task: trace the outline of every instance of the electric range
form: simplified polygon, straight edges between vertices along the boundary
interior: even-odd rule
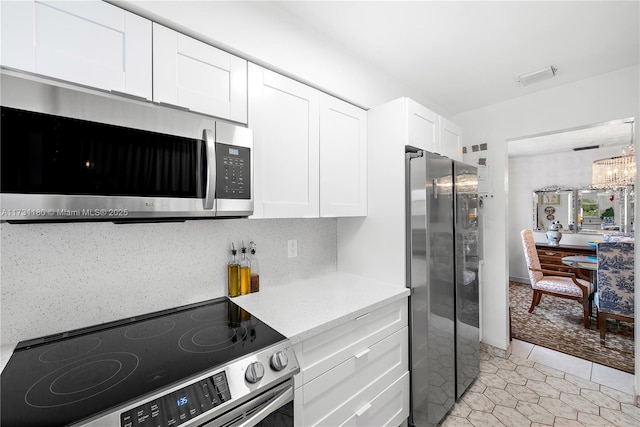
[[[293,375],[300,371],[293,349],[285,337],[225,297],[19,343],[1,375],[1,426],[47,426],[80,425],[86,426],[155,427],[207,425],[254,425],[269,415],[270,408],[293,401]]]

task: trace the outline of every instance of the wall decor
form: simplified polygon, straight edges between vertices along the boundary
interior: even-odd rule
[[[561,200],[561,198],[559,194],[544,194],[543,197],[543,204],[550,205],[559,205]]]

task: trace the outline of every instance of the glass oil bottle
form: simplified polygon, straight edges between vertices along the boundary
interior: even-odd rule
[[[229,297],[235,297],[240,295],[240,265],[237,260],[236,256],[237,252],[232,242],[232,248],[230,256],[228,262],[227,266],[228,274],[228,293]]]
[[[241,249],[242,256],[239,263],[240,265],[240,295],[245,295],[250,293],[250,285],[251,267],[249,259],[247,257],[247,253],[246,248],[243,242]]]
[[[256,251],[256,245],[252,240],[250,243],[250,257],[249,259],[251,268],[250,283],[250,293],[259,292],[259,266],[258,261],[255,255]]]

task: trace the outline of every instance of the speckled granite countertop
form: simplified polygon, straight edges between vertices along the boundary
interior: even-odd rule
[[[359,316],[397,300],[408,297],[411,292],[405,287],[377,281],[367,278],[342,272],[333,272],[320,276],[267,287],[256,293],[233,298],[234,302],[287,337],[294,344],[312,336],[340,325]]]

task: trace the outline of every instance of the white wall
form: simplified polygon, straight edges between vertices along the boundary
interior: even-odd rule
[[[532,212],[533,208],[532,197],[533,190],[548,186],[559,185],[564,187],[583,188],[588,186],[591,182],[592,162],[598,159],[620,155],[622,147],[607,147],[591,150],[512,158],[508,161],[508,192],[509,196],[508,217],[508,235],[514,237],[509,239],[509,277],[528,282],[528,276],[526,264],[519,236],[520,231],[526,228],[532,228]],[[565,230],[561,241],[562,244],[586,245],[586,242],[594,240],[594,236],[586,234],[574,234],[566,232],[567,222],[558,217],[561,221]],[[536,242],[547,242],[544,232],[534,232]]]
[[[489,144],[488,156],[490,197],[485,199],[485,208],[480,212],[484,217],[484,247],[485,267],[483,295],[483,342],[504,349],[508,347],[508,253],[512,240],[518,237],[508,233],[507,228],[510,199],[508,195],[508,169],[506,140],[624,118],[639,117],[640,99],[639,79],[640,67],[634,66],[562,86],[460,114],[452,119],[464,128],[465,146],[485,142]],[[636,357],[636,391],[640,390],[640,366]],[[636,288],[636,312],[640,313],[640,289]],[[636,327],[636,355],[640,354],[640,335]],[[640,150],[636,131],[636,160]]]

